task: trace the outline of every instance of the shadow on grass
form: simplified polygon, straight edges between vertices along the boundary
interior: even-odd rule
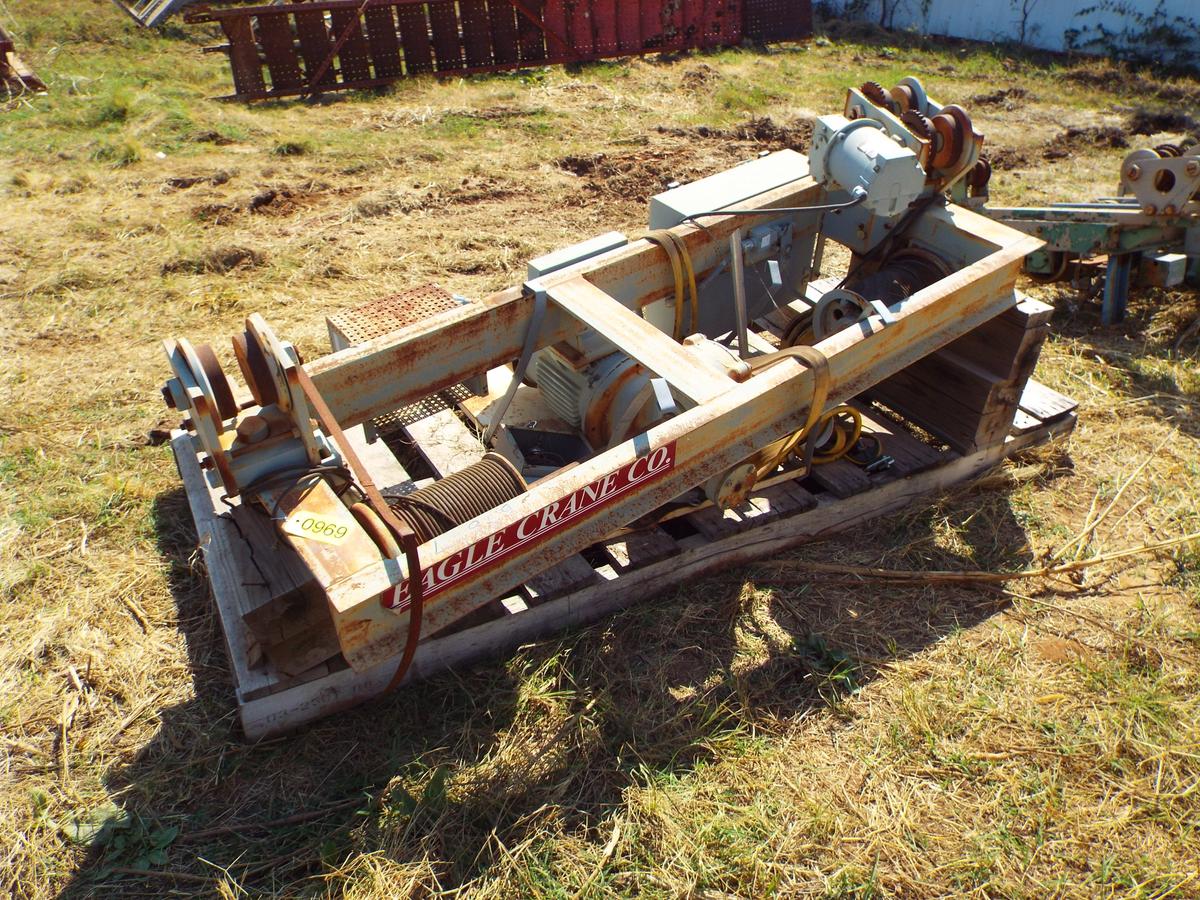
[[[863,527],[852,537],[811,545],[757,566],[689,584],[597,625],[524,648],[510,657],[432,679],[273,741],[247,746],[238,733],[223,641],[196,552],[196,537],[181,489],[160,496],[155,505],[160,550],[168,564],[195,685],[195,700],[160,712],[161,728],[130,762],[116,769],[107,784],[133,822],[120,848],[103,838],[64,896],[161,895],[167,888],[210,892],[222,871],[256,893],[293,893],[303,879],[327,872],[353,855],[377,852],[403,865],[428,866],[444,890],[509,866],[506,850],[550,828],[603,840],[605,819],[623,804],[626,791],[651,780],[685,777],[698,763],[738,756],[773,731],[823,709],[874,678],[882,663],[916,653],[957,629],[970,627],[1006,606],[1002,596],[965,587],[902,588],[777,576],[775,562],[808,558],[919,568],[1020,567],[1030,561],[1026,535],[1005,491],[965,491]]]

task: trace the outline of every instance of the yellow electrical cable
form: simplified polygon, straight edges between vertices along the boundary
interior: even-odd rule
[[[675,297],[673,340],[682,341],[684,289],[685,285],[683,275],[682,262],[672,233],[666,230],[657,230],[646,233],[645,238],[659,246],[666,252],[673,272]]]
[[[699,305],[697,284],[694,268],[688,247],[682,237],[669,230],[663,229],[646,233],[645,238],[663,248],[671,264],[674,280],[675,299],[673,337],[677,342],[684,339],[683,315],[686,289],[690,313],[689,329],[694,333],[699,327]]]
[[[842,405],[825,414],[817,424],[815,431],[819,435],[829,423],[833,423],[832,446],[816,448],[812,460],[813,464],[828,464],[844,457],[856,446],[862,434],[862,417],[858,410],[848,405]]]
[[[813,370],[814,380],[813,391],[805,424],[790,436],[763,449],[762,453],[770,451],[773,446],[783,445],[772,456],[768,462],[758,467],[757,478],[761,479],[775,470],[807,435],[813,432],[822,415],[830,381],[828,359],[816,347],[801,346],[785,348],[774,353],[748,360],[752,372],[760,371],[785,359],[792,359],[800,362]]]

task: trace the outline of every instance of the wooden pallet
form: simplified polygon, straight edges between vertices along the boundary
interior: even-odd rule
[[[866,429],[881,435],[887,453],[896,460],[891,469],[870,475],[847,461],[818,467],[807,479],[785,481],[757,491],[742,508],[724,512],[708,506],[661,524],[616,535],[532,578],[515,594],[500,598],[445,632],[426,638],[420,646],[405,683],[511,651],[521,644],[596,620],[688,580],[828,536],[974,478],[1012,454],[1071,431],[1075,423],[1074,402],[1031,380],[1021,393],[1006,437],[969,453],[932,446],[877,408],[863,406]],[[339,656],[294,675],[286,675],[267,658],[244,620],[273,599],[261,572],[284,550],[271,528],[257,526],[248,510],[231,509],[204,478],[191,436],[177,430],[171,444],[186,489],[228,649],[241,722],[247,739],[257,740],[284,732],[375,697],[391,679],[398,660],[393,658],[365,671],[352,671]],[[476,461],[483,452],[467,413],[446,408],[407,426],[408,437],[437,476],[444,476]],[[368,445],[360,427],[347,435],[381,487],[411,482],[410,475],[381,440]]]

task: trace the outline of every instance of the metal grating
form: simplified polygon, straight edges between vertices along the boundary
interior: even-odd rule
[[[641,54],[737,45],[745,38],[757,41],[799,40],[811,36],[811,0],[456,0],[312,0],[226,9],[197,8],[185,15],[188,22],[219,22],[228,42],[222,49],[229,54],[237,99],[250,100],[345,89],[374,87],[421,73],[456,75]]]
[[[460,306],[461,302],[440,286],[430,284],[417,287],[328,317],[329,327],[340,335],[348,345],[359,344],[411,325]],[[385,434],[400,427],[412,424],[437,412],[454,408],[456,404],[473,396],[472,391],[462,384],[452,386],[410,405],[375,418],[371,422],[372,427],[378,434]]]
[[[358,344],[422,321],[440,313],[456,308],[461,305],[451,293],[437,285],[429,284],[410,289],[396,294],[329,317],[329,324],[339,332],[349,344]]]

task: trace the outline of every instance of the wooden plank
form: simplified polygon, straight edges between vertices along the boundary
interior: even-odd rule
[[[442,410],[403,428],[439,478],[455,473],[478,461],[484,453],[484,449],[477,436],[466,427],[453,410]]]
[[[703,403],[732,389],[737,384],[730,378],[724,377],[705,366],[697,364],[696,357],[640,316],[585,279],[578,278],[552,287],[549,292],[550,299],[581,322],[597,331],[626,353],[656,374],[666,379],[672,388],[698,403]]]
[[[913,436],[903,425],[894,422],[877,412],[873,416],[868,406],[855,401],[852,405],[860,409],[863,415],[864,432],[878,436],[882,444],[883,452],[896,460],[896,471],[900,474],[910,474],[923,471],[946,462],[947,452],[936,448]]]
[[[1014,376],[1014,367],[1031,329],[1047,328],[1054,308],[1018,292],[1016,305],[948,346],[948,350],[988,371],[1006,379]]]
[[[397,16],[403,48],[405,72],[408,76],[433,71],[434,67],[428,22],[426,18],[426,4],[406,4],[396,8]]]
[[[200,468],[193,440],[188,433],[176,429],[171,436],[171,446],[186,493],[197,534],[198,544],[203,554],[210,588],[225,640],[236,694],[241,701],[247,693],[272,684],[273,674],[250,665],[259,655],[242,618],[244,614],[270,600],[267,586],[253,576],[253,562],[233,523],[216,512],[221,491],[210,489]]]
[[[531,598],[530,605],[541,604],[597,580],[596,571],[582,555],[577,555],[566,558],[551,568],[529,578],[524,584]]]
[[[1075,410],[1078,405],[1073,399],[1066,397],[1038,382],[1030,379],[1025,386],[1019,402],[1020,409],[1045,423],[1049,423]]]
[[[825,500],[806,513],[781,518],[755,529],[714,542],[703,541],[661,561],[619,574],[614,584],[606,580],[528,610],[421,644],[404,684],[421,680],[445,670],[472,664],[558,632],[597,620],[687,580],[762,558],[800,544],[819,539],[905,507],[929,495],[979,475],[1011,454],[1071,430],[1075,419],[1068,415],[1046,428],[966,456],[954,458],[945,465],[911,477],[883,480],[875,490],[843,500]],[[244,704],[240,711],[244,732],[250,740],[258,740],[285,732],[376,696],[395,672],[396,656],[358,673],[348,669],[332,673],[326,678]]]
[[[394,13],[395,6],[368,6],[364,13],[373,71],[375,78],[390,77],[400,78],[404,74],[400,54],[400,45]]]
[[[362,425],[343,431],[353,450],[370,473],[380,491],[384,493],[409,493],[417,489],[417,485],[383,440],[377,440],[372,443],[368,443]]]
[[[270,76],[272,90],[286,90],[300,87],[304,84],[300,69],[290,17],[285,13],[260,15],[257,19],[258,37]]]
[[[622,537],[607,541],[602,545],[605,553],[620,574],[621,573],[655,563],[679,553],[681,548],[670,535],[659,527],[653,527],[633,532]]]
[[[815,482],[838,498],[846,498],[870,489],[871,479],[862,468],[844,459],[840,459],[830,463],[819,465],[814,465],[809,477]]]

